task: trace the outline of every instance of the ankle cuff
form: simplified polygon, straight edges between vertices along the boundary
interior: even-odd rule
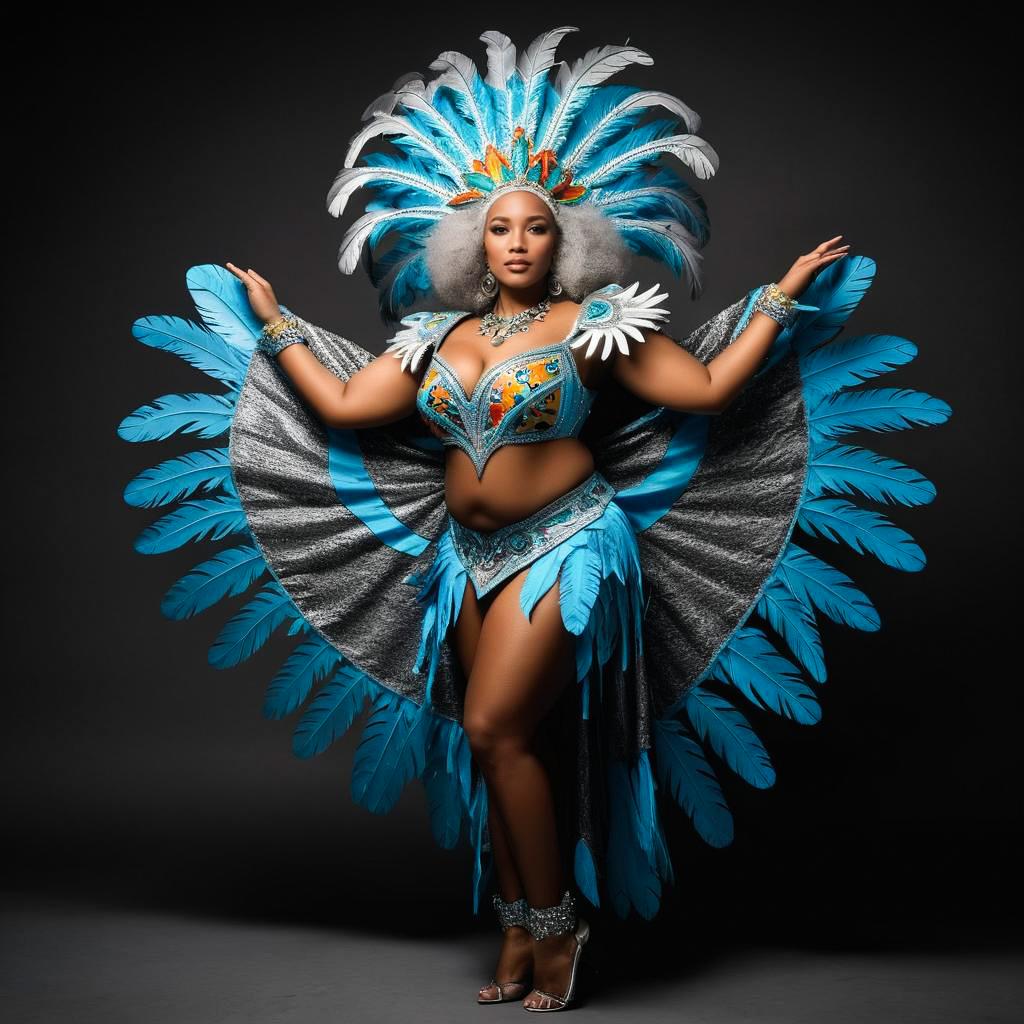
[[[493,904],[502,929],[514,926],[527,927],[527,903],[525,897],[509,902],[504,901],[496,892],[493,896]]]
[[[528,905],[527,920],[527,927],[534,939],[541,939],[549,936],[563,934],[574,931],[577,925],[576,902],[570,890],[566,890],[559,904],[548,907],[539,908]]]

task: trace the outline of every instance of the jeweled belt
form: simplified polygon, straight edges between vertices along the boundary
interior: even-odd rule
[[[525,519],[486,533],[475,530],[460,523],[449,514],[449,527],[456,552],[469,574],[479,598],[495,586],[600,517],[615,494],[614,487],[596,470],[588,479],[546,505]]]

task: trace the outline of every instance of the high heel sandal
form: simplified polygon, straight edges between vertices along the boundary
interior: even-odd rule
[[[527,980],[497,982],[493,977],[489,984],[479,989],[477,1001],[482,1004],[504,1002],[523,998],[528,985]],[[493,897],[493,904],[501,926],[505,932],[512,926],[527,927],[527,901],[522,897],[510,903],[503,900],[496,892]],[[492,987],[498,990],[498,998],[481,998],[481,992]]]
[[[576,941],[572,959],[568,988],[563,996],[535,988],[531,991],[553,1001],[554,1005],[546,1006],[528,1006],[524,1004],[523,1008],[532,1012],[552,1012],[566,1008],[574,998],[578,966],[583,945],[588,941],[590,931],[588,922],[583,917],[577,917],[575,900],[568,889],[559,904],[543,908],[527,907],[527,927],[535,940],[572,932]]]

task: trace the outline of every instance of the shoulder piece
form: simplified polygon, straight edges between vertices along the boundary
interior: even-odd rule
[[[401,319],[404,329],[400,330],[388,344],[385,351],[391,351],[394,356],[402,360],[402,370],[409,368],[416,370],[421,359],[426,351],[444,337],[457,321],[470,315],[469,311],[446,311],[444,312],[417,312]]]
[[[571,349],[588,344],[585,354],[589,359],[603,340],[604,344],[600,357],[603,361],[611,353],[613,344],[625,355],[629,355],[628,334],[641,343],[645,340],[639,328],[655,328],[659,321],[668,319],[668,310],[656,307],[657,302],[667,297],[668,293],[654,294],[661,285],[656,285],[637,296],[638,281],[626,289],[614,283],[585,296],[572,331]]]

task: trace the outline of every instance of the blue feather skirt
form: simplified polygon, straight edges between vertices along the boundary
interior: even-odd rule
[[[597,752],[615,745],[595,738],[604,731],[599,710],[609,665],[614,666],[612,686],[624,684],[627,669],[643,655],[644,581],[636,534],[626,513],[614,499],[615,489],[598,471],[526,519],[487,533],[470,529],[449,516],[448,527],[438,540],[435,558],[424,573],[408,576],[405,582],[419,586],[417,601],[424,605],[415,673],[427,672],[423,713],[429,707],[433,682],[450,628],[458,620],[468,581],[479,598],[528,567],[520,593],[520,609],[528,620],[539,600],[558,582],[560,611],[566,630],[575,636],[575,660],[580,726],[577,735],[577,760],[582,756],[589,774],[602,767],[602,777],[588,794],[574,794],[588,806],[577,806],[570,818],[578,823],[574,849],[574,875],[579,888],[592,903],[598,905],[598,875],[607,869],[610,892],[622,893],[623,915],[632,889],[634,901],[650,890],[655,876],[671,882],[672,871],[654,800],[654,781],[647,749],[635,749],[624,757],[608,757],[603,765],[593,764]],[[486,821],[479,821],[473,831],[479,875],[482,853],[489,848]],[[633,701],[647,707],[647,695],[613,694],[614,712]],[[486,805],[475,810],[486,817]]]

